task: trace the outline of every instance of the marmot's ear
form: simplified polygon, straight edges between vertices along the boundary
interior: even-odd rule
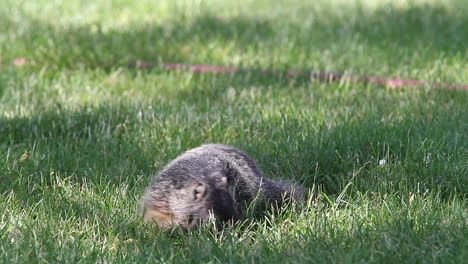
[[[229,179],[228,176],[224,176],[221,178],[221,182],[222,186],[227,187],[229,183]]]
[[[230,186],[231,184],[232,186],[233,178],[231,175],[225,175],[227,176],[223,176],[220,181],[222,187],[226,187],[226,188]]]
[[[205,195],[207,190],[207,185],[201,182],[196,182],[193,186],[193,198],[194,200],[198,200],[202,199]]]

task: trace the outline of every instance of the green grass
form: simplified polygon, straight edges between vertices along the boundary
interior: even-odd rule
[[[260,76],[252,72],[233,74],[196,74],[186,71],[136,70],[125,67],[128,62],[135,59],[289,69],[347,72],[451,82],[468,83],[468,7],[465,0],[366,1],[324,0],[311,1],[287,0],[198,1],[50,0],[25,1],[3,0],[0,6],[0,211],[0,263],[138,263],[142,262],[231,263],[465,263],[468,256],[468,96],[467,90],[430,87],[398,88],[349,82],[323,83],[305,78],[289,78],[282,76]],[[138,200],[154,174],[181,151],[208,142],[221,142],[239,147],[253,156],[269,177],[295,180],[308,187],[317,186],[322,197],[317,205],[286,208],[280,213],[245,222],[221,231],[202,230],[165,232],[143,224],[139,211]],[[26,65],[16,67],[12,61],[18,57],[26,58]]]

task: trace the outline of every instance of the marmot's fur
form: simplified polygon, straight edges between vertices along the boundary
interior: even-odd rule
[[[297,201],[306,199],[306,193],[304,189],[287,182],[273,180],[265,177],[254,161],[245,153],[233,147],[221,144],[207,144],[184,152],[162,169],[146,191],[142,198],[145,222],[155,221],[158,226],[166,228],[172,225],[181,225],[185,227],[192,227],[198,224],[207,222],[211,215],[221,222],[239,219],[242,211],[253,202],[260,207],[280,206],[286,200],[292,199]]]

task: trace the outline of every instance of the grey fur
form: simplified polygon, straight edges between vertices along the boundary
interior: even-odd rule
[[[306,193],[303,188],[284,181],[275,181],[264,176],[253,159],[243,152],[233,147],[221,144],[207,144],[196,148],[188,150],[169,163],[154,179],[142,198],[142,204],[145,211],[145,221],[155,220],[161,227],[168,227],[174,224],[180,224],[187,227],[206,222],[213,214],[217,220],[225,221],[239,219],[240,213],[253,202],[259,207],[280,206],[287,199],[302,200],[306,199]]]

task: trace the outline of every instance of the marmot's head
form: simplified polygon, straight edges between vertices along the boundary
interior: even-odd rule
[[[212,218],[220,222],[234,221],[239,219],[239,214],[232,193],[232,180],[230,176],[226,175],[211,175],[197,179],[182,177],[171,175],[172,181],[159,177],[155,181],[142,198],[144,213],[144,218],[145,222],[155,222],[159,227],[166,228],[177,225],[189,228],[206,223]]]

